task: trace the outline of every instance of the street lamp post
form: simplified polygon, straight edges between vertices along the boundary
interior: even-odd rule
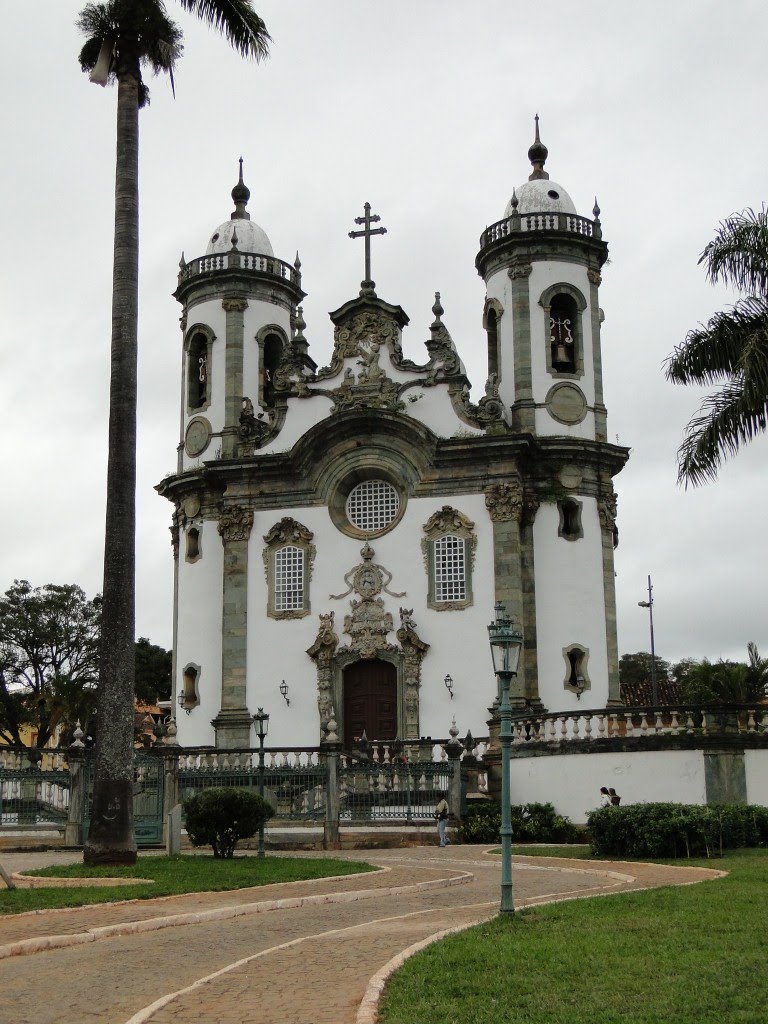
[[[259,707],[257,713],[253,716],[253,720],[259,742],[259,795],[263,802],[264,794],[264,742],[268,734],[269,718],[269,714],[265,712]],[[259,839],[257,856],[260,858],[265,858],[264,837],[264,822],[262,819],[259,829]]]
[[[648,575],[648,601],[644,601],[638,602],[638,606],[649,610],[650,628],[651,660],[651,672],[652,702],[654,706],[658,706],[659,702],[658,686],[657,682],[655,660],[655,647],[653,617],[653,589],[650,575]]]
[[[500,701],[499,705],[502,778],[501,807],[501,891],[500,914],[514,914],[512,871],[512,836],[510,780],[510,752],[512,733],[511,724],[512,710],[510,702],[510,687],[512,678],[516,676],[523,639],[522,633],[507,615],[503,603],[497,602],[495,609],[496,619],[488,627],[489,638],[494,669],[499,681]]]

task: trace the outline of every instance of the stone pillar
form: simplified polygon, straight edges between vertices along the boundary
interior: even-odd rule
[[[595,396],[595,440],[607,442],[607,413],[603,398],[600,313],[598,289],[602,279],[598,270],[590,269],[586,272],[590,283],[591,338],[593,355],[593,373]]]
[[[162,840],[168,852],[173,840],[171,814],[179,804],[178,779],[178,749],[170,749],[166,748],[163,752],[164,766],[164,783],[162,817],[163,823],[163,835]]]
[[[85,804],[85,794],[84,749],[76,747],[70,747],[67,753],[70,779],[70,791],[68,817],[64,832],[64,841],[65,847],[80,847],[82,843],[82,831],[83,815]]]
[[[242,407],[243,385],[244,331],[244,313],[248,306],[247,299],[240,297],[227,297],[221,301],[226,314],[225,345],[225,408],[224,427],[222,431],[222,455],[224,459],[236,457],[239,432],[239,418]]]
[[[339,752],[342,746],[336,742],[323,745],[321,757],[325,760],[327,770],[326,785],[326,816],[324,825],[323,850],[341,850],[340,831],[340,789],[339,766]]]
[[[533,267],[530,263],[522,263],[509,268],[508,275],[511,280],[515,400],[512,409],[512,426],[515,431],[535,433],[535,408],[532,383],[530,300],[529,278]]]
[[[245,506],[226,506],[217,525],[224,547],[222,622],[222,665],[220,710],[213,723],[216,733],[216,747],[223,748],[249,747],[252,721],[246,703],[247,641],[247,591],[248,541],[254,520],[253,511]]]
[[[616,615],[614,556],[614,544],[617,498],[609,482],[610,493],[598,499],[598,510],[601,528],[603,571],[603,584],[605,611],[608,670],[608,698],[606,706],[622,706],[620,695],[619,664]]]
[[[524,517],[526,509],[522,478],[515,472],[506,483],[493,484],[485,491],[485,501],[493,526],[495,599],[505,606],[507,613],[521,625],[524,636],[524,645],[510,698],[513,708],[521,708],[538,699],[538,688],[536,666],[536,637],[535,594],[533,588],[533,551],[531,542],[524,558],[521,537],[524,533]],[[493,669],[489,663],[489,675]]]

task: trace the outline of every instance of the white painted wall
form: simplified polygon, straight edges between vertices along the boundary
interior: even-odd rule
[[[534,553],[539,689],[541,700],[550,711],[562,711],[605,706],[608,696],[608,663],[603,586],[601,532],[596,501],[593,497],[574,494],[582,503],[583,538],[571,542],[558,536],[559,514],[557,505],[548,503],[540,506],[534,522]],[[579,698],[564,688],[565,668],[562,649],[575,642],[589,650],[588,673],[592,687]]]
[[[745,751],[745,769],[748,803],[768,806],[768,749],[750,749]]]
[[[552,802],[558,813],[566,815],[576,824],[584,824],[588,811],[599,806],[601,786],[614,787],[622,799],[622,804],[668,801],[681,803],[706,804],[703,752],[699,750],[687,751],[671,750],[667,751],[639,751],[516,758],[511,761],[510,782],[512,803]]]
[[[193,564],[185,561],[185,531],[181,530],[179,564],[179,610],[177,645],[177,673],[175,697],[183,690],[183,669],[190,661],[200,665],[201,671],[198,680],[198,692],[201,703],[187,715],[176,708],[177,722],[177,741],[184,746],[214,743],[214,730],[210,723],[220,710],[222,650],[222,611],[223,547],[216,522],[196,520],[188,526],[196,526],[201,532],[200,542],[202,557]]]

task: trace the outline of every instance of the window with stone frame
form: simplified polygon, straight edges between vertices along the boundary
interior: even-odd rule
[[[571,497],[567,497],[557,502],[559,518],[558,536],[572,542],[584,537],[582,522],[582,502]]]
[[[312,532],[291,517],[285,517],[264,536],[265,546],[263,554],[268,590],[267,616],[278,619],[300,618],[310,614],[310,578],[315,555]]]
[[[207,408],[210,403],[210,358],[212,337],[209,333],[198,328],[190,333],[187,345],[187,412],[193,412]]]
[[[574,643],[562,649],[565,666],[564,688],[569,691],[575,693],[579,699],[584,691],[592,689],[587,667],[589,655],[588,649],[580,644]]]
[[[463,514],[450,506],[444,506],[433,514],[423,528],[425,535],[422,541],[422,547],[428,579],[427,605],[436,610],[460,610],[473,604],[472,583],[472,572],[477,539],[474,530],[474,523]]]
[[[553,377],[578,378],[584,375],[584,343],[582,335],[582,314],[587,307],[587,303],[582,293],[574,286],[566,282],[562,282],[547,289],[539,299],[539,304],[543,307],[545,320],[546,353],[547,369]]]

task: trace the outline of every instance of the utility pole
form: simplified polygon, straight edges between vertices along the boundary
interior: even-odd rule
[[[658,706],[659,702],[658,686],[656,677],[655,654],[654,629],[653,620],[653,590],[651,576],[648,574],[648,601],[638,602],[638,606],[649,609],[651,654],[652,658],[651,669],[652,702],[654,706]]]

